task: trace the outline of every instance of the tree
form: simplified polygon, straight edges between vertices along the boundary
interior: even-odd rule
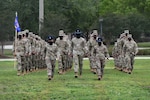
[[[43,39],[47,38],[48,35],[57,36],[58,36],[58,33],[59,29],[62,29],[66,32],[68,32],[68,27],[70,24],[68,20],[64,15],[60,14],[59,15],[52,12],[50,12],[46,14],[44,19],[45,19],[44,23],[44,27],[42,33],[42,37]]]
[[[12,37],[14,34],[12,33],[14,33],[13,29],[14,29],[13,23],[12,23],[14,19],[14,17],[12,17],[13,15],[11,12],[11,8],[9,8],[9,0],[4,1],[6,2],[2,1],[0,1],[0,6],[1,4],[0,11],[1,11],[0,14],[0,21],[1,19],[0,28],[0,40],[2,48],[1,49],[1,55],[5,54],[4,53],[4,49],[3,46],[5,42],[9,40],[11,36]]]

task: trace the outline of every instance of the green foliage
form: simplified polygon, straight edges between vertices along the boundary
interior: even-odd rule
[[[11,38],[13,37],[11,36],[15,35],[10,32],[12,32],[14,27],[12,21],[14,21],[14,19],[12,19],[12,15],[13,16],[11,11],[10,13],[11,8],[9,8],[9,3],[11,3],[7,0],[5,2],[1,1],[0,2],[1,7],[0,8],[1,12],[0,13],[0,22],[1,20],[0,25],[0,42],[2,42],[6,41]]]
[[[89,32],[93,29],[97,29],[96,28],[100,31],[100,23],[98,19],[103,18],[103,29],[104,37],[108,40],[106,41],[111,42],[125,29],[129,29],[135,38],[136,42],[140,39],[140,35],[143,33],[147,36],[149,36],[150,30],[149,31],[150,21],[149,17],[150,15],[149,13],[150,9],[150,1],[148,0],[85,0],[87,1],[81,0],[44,0],[44,28],[42,31],[42,36],[43,38],[50,34],[57,36],[58,30],[63,28],[66,32],[71,32],[75,31],[75,29],[79,28],[84,32]],[[14,35],[14,24],[13,26],[16,11],[18,12],[19,22],[22,30],[27,29],[34,32],[35,33],[39,33],[39,0],[5,0],[5,3],[1,0],[0,1],[0,6],[1,4],[0,11],[1,9],[0,16],[0,21],[1,19],[0,28],[0,40],[2,41],[10,39],[12,40],[12,39]]]
[[[70,24],[69,20],[64,15],[60,14],[59,15],[52,12],[50,12],[46,14],[45,19],[44,27],[42,33],[41,33],[43,38],[45,38],[43,39],[47,38],[48,35],[58,36],[58,33],[59,29],[64,29],[65,32],[68,32],[68,27]]]
[[[149,100],[150,94],[149,95],[150,90],[149,83],[150,85],[150,81],[149,77],[150,73],[149,63],[149,59],[145,60],[135,60],[135,65],[133,73],[130,75],[127,74],[113,69],[114,64],[112,60],[106,62],[106,66],[104,72],[104,76],[102,80],[100,81],[97,80],[97,75],[92,74],[90,71],[89,66],[89,62],[88,60],[84,61],[83,74],[83,76],[76,79],[74,78],[74,74],[73,69],[69,71],[63,75],[58,75],[57,73],[57,69],[56,67],[56,72],[53,80],[49,81],[47,79],[47,71],[45,70],[40,70],[36,72],[30,73],[24,76],[16,76],[16,69],[13,68],[13,62],[0,62],[0,81],[0,99],[3,100],[57,100],[132,100]]]

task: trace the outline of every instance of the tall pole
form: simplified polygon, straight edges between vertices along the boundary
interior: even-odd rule
[[[102,25],[103,19],[101,19],[103,18],[99,19],[100,25],[100,32],[101,38],[103,34]]]
[[[16,28],[18,27],[15,27],[15,39],[14,37],[15,41],[14,39],[14,45],[13,50],[14,48],[14,54],[16,55],[16,47],[17,41],[17,37],[18,33],[17,35],[17,29]],[[16,58],[16,57],[15,55],[14,58],[15,60],[14,59],[14,69],[16,68],[16,60],[15,62]],[[18,16],[16,11],[15,16],[16,14],[15,18]]]
[[[15,35],[14,48],[14,52],[16,55],[16,46],[17,38],[18,32],[17,34],[17,29],[16,28],[18,27],[15,27]],[[18,16],[17,13],[18,12],[15,13],[16,17]]]
[[[43,27],[44,19],[44,0],[39,0],[39,35],[41,35],[41,31]]]

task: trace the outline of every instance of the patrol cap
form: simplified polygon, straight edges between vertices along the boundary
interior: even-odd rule
[[[63,30],[59,30],[59,36],[64,36],[64,31]]]
[[[52,40],[54,38],[52,36],[48,36],[48,40]]]
[[[34,38],[37,36],[34,34],[30,35]]]
[[[129,35],[129,30],[124,30],[124,33],[128,33]]]
[[[81,29],[77,29],[75,32],[76,35],[82,34],[83,33],[79,30]]]
[[[98,35],[98,31],[97,30],[93,30],[92,36],[96,35],[97,36]]]
[[[98,42],[102,42],[102,38],[99,37],[96,41]]]
[[[22,31],[22,35],[26,35],[26,31]]]
[[[22,35],[22,32],[18,32],[18,35]]]
[[[39,36],[37,35],[35,35],[36,40],[39,40]]]
[[[27,29],[23,31],[27,32],[25,33],[29,33],[29,30]]]
[[[29,32],[29,36],[32,36],[33,34],[33,32]]]
[[[42,39],[39,35],[38,38],[40,41]]]

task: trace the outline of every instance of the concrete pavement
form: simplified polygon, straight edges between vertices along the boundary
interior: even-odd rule
[[[150,59],[150,56],[145,56],[147,57],[135,57],[135,59]],[[15,61],[17,59],[0,59],[0,61]],[[110,56],[109,60],[113,60],[112,56],[111,58]],[[88,58],[84,58],[84,60],[88,60]]]

